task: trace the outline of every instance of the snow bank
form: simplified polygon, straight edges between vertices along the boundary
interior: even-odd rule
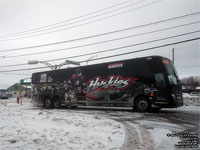
[[[199,99],[200,97],[198,96],[193,96],[188,93],[183,93],[183,98],[195,99]]]
[[[180,131],[184,130],[183,127],[182,127],[179,125],[171,123],[166,120],[160,121],[149,118],[151,120],[139,120],[135,122],[137,122],[146,130],[147,130],[150,135],[150,137],[153,141],[153,149],[156,150],[174,150],[175,148],[174,146],[180,141],[179,137],[175,137],[169,136],[169,135],[180,132]]]
[[[173,134],[170,130],[166,129],[153,128],[155,129],[150,129],[149,131],[154,141],[154,150],[171,150],[175,149],[174,146],[175,145],[181,140],[177,137],[171,137],[167,135],[172,134]]]
[[[46,110],[37,108],[33,108],[29,103],[25,102],[22,106],[18,104],[6,102],[8,104],[0,103],[0,149],[3,150],[13,149],[22,150],[26,149],[31,150],[72,150],[99,150],[103,149],[108,150],[118,150],[122,145],[124,141],[125,135],[124,129],[122,125],[116,121],[110,120],[101,116],[80,113],[74,111],[59,109],[61,110]]]
[[[191,95],[187,93],[183,93],[183,98],[185,107],[186,106],[191,105],[200,106],[200,97],[198,96],[191,96]]]

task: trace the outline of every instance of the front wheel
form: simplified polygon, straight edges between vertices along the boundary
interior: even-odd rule
[[[137,110],[135,111],[142,112],[149,112],[151,109],[151,103],[149,99],[145,97],[139,97],[138,99],[137,97],[134,108]]]

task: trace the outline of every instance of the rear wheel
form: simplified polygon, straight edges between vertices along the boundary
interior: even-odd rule
[[[149,112],[151,109],[151,104],[149,99],[145,97],[140,97],[136,99],[135,105],[134,109],[135,107],[136,111],[141,112]]]
[[[55,97],[53,102],[54,108],[60,108],[61,104],[60,100],[57,96],[56,99]]]
[[[52,103],[50,99],[51,98],[46,98],[45,102],[44,103],[44,107],[47,108],[51,108],[52,107]]]

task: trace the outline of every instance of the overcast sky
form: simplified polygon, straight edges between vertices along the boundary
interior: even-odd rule
[[[0,0],[0,76],[0,89],[4,89],[24,78],[30,77],[33,72],[49,70],[49,68],[45,69],[24,71],[16,71],[12,72],[12,70],[17,70],[28,68],[45,67],[42,64],[4,67],[8,65],[25,64],[30,60],[37,60],[42,61],[67,57],[110,49],[156,40],[188,33],[187,35],[177,37],[155,42],[133,46],[109,52],[97,54],[95,58],[99,58],[106,56],[144,49],[196,38],[199,37],[200,24],[195,22],[200,21],[200,14],[164,22],[115,33],[61,44],[7,51],[1,52],[7,50],[40,45],[76,39],[90,36],[143,25],[185,15],[193,13],[200,12],[200,0],[111,0],[37,0]],[[145,56],[156,55],[172,58],[172,49],[175,48],[175,65],[180,77],[195,76],[200,76],[200,40],[198,40],[183,43],[160,48],[149,51],[120,56],[102,60],[89,62],[89,64],[105,62]],[[109,42],[60,51],[26,56],[18,56],[21,55],[60,49],[84,45],[139,34],[168,28],[187,24],[194,23],[189,25],[166,30],[123,39]],[[71,59],[71,60],[78,61],[86,60],[96,55],[94,54],[86,56]],[[53,65],[62,63],[64,60],[49,62]],[[1,71],[11,70],[10,72],[3,72]],[[85,62],[80,65],[85,65]]]

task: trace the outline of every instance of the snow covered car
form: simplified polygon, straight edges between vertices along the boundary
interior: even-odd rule
[[[8,96],[6,95],[0,95],[0,99],[8,99]]]
[[[193,96],[200,96],[200,92],[191,92],[190,95]]]

